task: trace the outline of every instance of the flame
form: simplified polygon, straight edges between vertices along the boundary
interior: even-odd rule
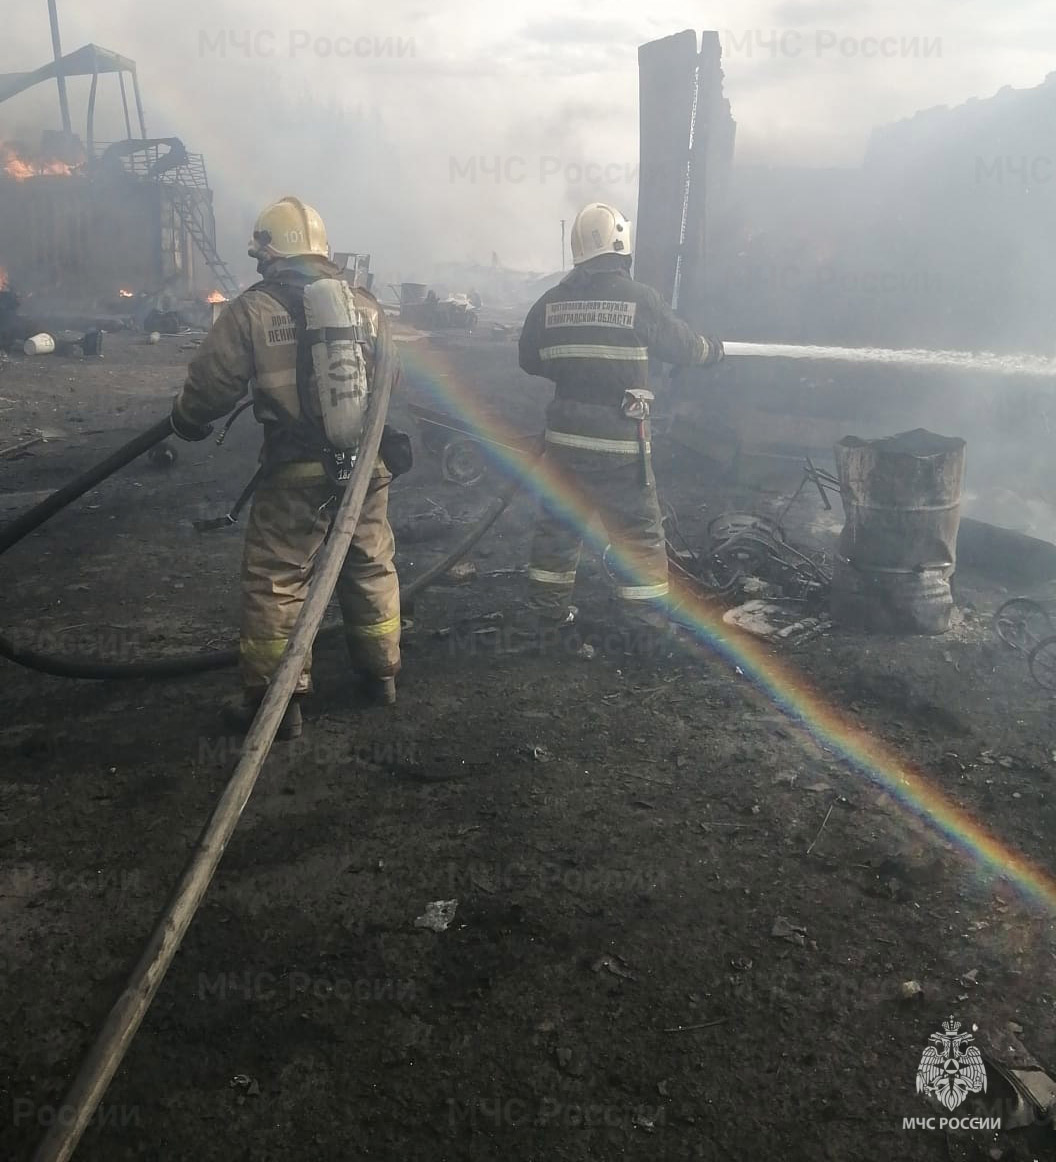
[[[58,160],[34,161],[21,156],[12,144],[0,140],[0,174],[17,181],[27,180],[39,176],[71,176],[74,171],[72,166]]]
[[[218,290],[214,290],[206,297],[206,302],[212,304],[227,302],[228,301],[225,295]]]
[[[135,293],[131,291],[124,288],[120,288],[118,293],[121,298],[133,298]]]

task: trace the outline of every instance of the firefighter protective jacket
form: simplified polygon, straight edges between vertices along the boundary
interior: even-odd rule
[[[519,347],[520,365],[528,374],[546,377],[556,382],[555,400],[620,408],[625,390],[649,387],[649,358],[685,367],[703,362],[707,354],[707,343],[675,315],[654,289],[629,277],[624,257],[605,255],[576,268],[531,308],[522,330]]]
[[[322,258],[289,259],[270,264],[264,282],[245,291],[222,311],[188,368],[187,379],[172,408],[177,419],[191,425],[206,425],[229,413],[252,388],[255,415],[265,428],[263,463],[269,467],[287,462],[319,460],[319,451],[299,422],[303,415],[298,384],[298,340],[296,324],[285,306],[266,289],[269,280],[300,288],[317,277],[337,277],[337,268]],[[356,307],[362,312],[371,335],[388,334],[388,323],[375,298],[366,291],[355,288]],[[369,380],[373,380],[373,343],[368,343],[365,353]],[[306,393],[310,400],[315,399],[314,391]]]

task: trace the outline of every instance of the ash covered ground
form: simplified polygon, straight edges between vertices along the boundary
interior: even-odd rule
[[[276,745],[205,901],[77,1156],[81,1159],[772,1159],[847,1162],[1056,1158],[1052,1131],[959,1134],[903,1129],[903,1119],[932,1113],[915,1092],[916,1069],[927,1040],[950,1014],[995,1036],[1012,1021],[1041,1063],[1056,1063],[1051,916],[963,844],[935,833],[889,783],[869,779],[806,735],[725,659],[701,646],[633,657],[606,628],[612,601],[600,561],[586,557],[577,596],[593,658],[564,647],[522,650],[496,629],[523,604],[532,502],[523,496],[474,552],[476,580],[433,587],[414,606],[397,706],[391,711],[353,707],[340,648],[320,645],[302,741]],[[52,679],[4,664],[0,706],[0,968],[4,1001],[0,1047],[0,1157],[28,1158],[128,974],[237,758],[216,713],[237,682],[230,670],[178,681],[95,683]],[[253,470],[259,430],[244,418],[223,447],[178,445],[179,463],[165,472],[140,459],[4,556],[3,632],[26,645],[118,661],[228,646],[237,622],[238,529],[200,536],[190,521],[224,512]],[[823,699],[897,754],[1003,843],[1044,868],[1052,864],[1053,703],[990,630],[990,614],[1009,594],[981,577],[957,576],[962,617],[944,638],[892,639],[831,631],[781,655]],[[0,518],[9,519],[164,415],[189,353],[185,337],[109,336],[105,360],[15,359],[0,374],[0,447],[41,428],[52,438],[0,463]],[[487,505],[501,481],[464,489],[446,483],[419,441],[417,468],[394,486],[392,511],[405,581],[437,560]],[[451,337],[444,359],[466,390],[529,434],[541,427],[547,386],[518,372],[514,344]],[[755,493],[671,445],[657,456],[659,484],[691,543],[711,516],[730,507],[777,512],[796,476]],[[404,382],[392,419],[414,432],[407,404],[437,401],[412,374]],[[793,534],[810,539],[822,509],[809,492],[791,512]],[[459,900],[446,932],[415,926],[432,900]]]

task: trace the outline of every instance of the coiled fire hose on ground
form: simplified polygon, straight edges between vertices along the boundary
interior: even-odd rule
[[[20,647],[9,638],[0,634],[0,658],[35,671],[58,677],[95,680],[122,680],[152,678],[174,678],[234,666],[239,661],[236,648],[165,658],[122,663],[107,663],[88,658],[62,657]],[[105,459],[0,530],[0,556],[85,493],[172,434],[167,416]],[[401,589],[401,602],[406,609],[414,598],[462,559],[487,532],[506,509],[525,482],[519,475],[495,498],[478,521],[442,560]],[[337,634],[337,630],[325,630],[318,636],[321,641]]]

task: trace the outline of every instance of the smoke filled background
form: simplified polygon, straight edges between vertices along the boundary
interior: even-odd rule
[[[262,203],[292,191],[317,204],[329,222],[334,248],[372,251],[375,266],[391,278],[427,278],[435,263],[454,261],[545,271],[560,267],[560,222],[591,197],[611,200],[633,214],[637,198],[637,45],[705,21],[722,36],[727,90],[738,125],[737,165],[856,169],[867,157],[872,129],[930,108],[991,96],[1003,86],[1037,87],[1052,66],[1056,33],[1044,2],[892,3],[716,3],[705,14],[692,3],[594,5],[545,2],[503,8],[456,0],[440,5],[357,6],[314,0],[295,7],[266,0],[189,0],[176,6],[61,0],[63,51],[91,41],[137,60],[149,135],[176,135],[205,156],[216,197],[220,249],[241,277],[250,273],[243,249],[249,225]],[[44,0],[16,0],[6,5],[0,69],[21,72],[49,61],[51,48]],[[0,135],[32,140],[60,123],[53,83],[0,105]],[[99,139],[123,138],[116,77],[100,78]],[[774,175],[752,186],[763,217],[786,200]],[[73,116],[83,122],[89,80],[70,81]],[[933,144],[919,134],[914,140],[913,171],[934,161]],[[867,56],[869,36],[920,48]],[[810,214],[809,191],[796,201]],[[1032,140],[1029,153],[1048,152]]]

